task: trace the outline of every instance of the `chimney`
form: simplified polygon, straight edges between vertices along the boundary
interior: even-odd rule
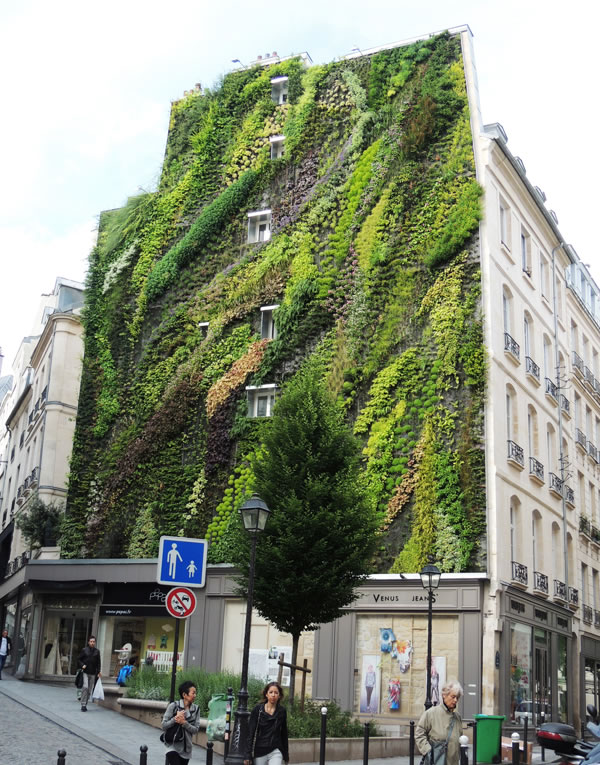
[[[278,57],[278,55],[277,51],[275,51],[272,53],[272,57]]]
[[[257,58],[258,61],[261,61],[262,60],[262,56],[260,55],[258,55]]]

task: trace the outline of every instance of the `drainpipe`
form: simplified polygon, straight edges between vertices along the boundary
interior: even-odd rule
[[[567,526],[567,512],[565,496],[565,489],[566,473],[563,454],[563,436],[562,407],[560,397],[558,403],[558,420],[559,458],[562,495],[563,541],[564,569],[564,580],[566,590],[567,606],[570,602],[569,585],[569,572]],[[560,249],[565,247],[564,242],[560,242],[552,251],[553,306],[555,361],[556,385],[560,395],[561,386],[560,373],[560,364],[558,334],[557,301],[556,288],[556,252]]]

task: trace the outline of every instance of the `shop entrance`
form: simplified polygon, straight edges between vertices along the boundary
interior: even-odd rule
[[[45,616],[44,629],[42,634],[40,664],[40,673],[47,675],[74,675],[77,670],[78,657],[85,646],[92,629],[92,612],[69,613],[48,611]]]
[[[552,695],[550,665],[550,648],[548,644],[549,634],[544,630],[535,627],[534,632],[534,692],[533,725],[539,725],[544,723],[546,719],[551,719],[551,703]]]

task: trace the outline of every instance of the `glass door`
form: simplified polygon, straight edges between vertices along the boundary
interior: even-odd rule
[[[534,632],[534,689],[533,724],[539,725],[551,719],[551,686],[550,663],[550,653],[548,637],[548,633],[544,630],[535,627]]]
[[[76,672],[79,655],[86,644],[92,628],[92,614],[66,614],[62,612],[47,612],[45,619],[42,644],[42,654],[40,664],[40,670],[41,674],[60,675],[68,674],[73,676]]]

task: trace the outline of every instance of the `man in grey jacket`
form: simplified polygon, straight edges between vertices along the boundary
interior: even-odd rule
[[[83,682],[81,698],[81,711],[87,712],[87,702],[90,694],[93,690],[96,682],[101,675],[101,659],[99,651],[96,647],[96,639],[93,635],[88,639],[88,644],[81,652],[78,659],[78,664],[79,668],[83,669]]]

